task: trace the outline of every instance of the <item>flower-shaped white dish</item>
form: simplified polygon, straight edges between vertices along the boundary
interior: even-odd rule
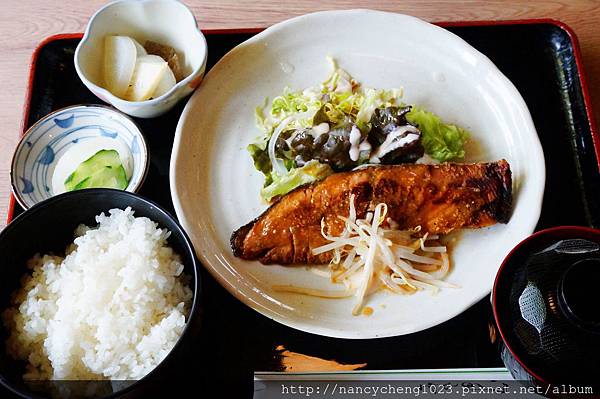
[[[127,191],[136,192],[141,186],[146,176],[149,164],[149,157],[146,142],[139,128],[129,117],[108,107],[91,105],[77,105],[58,110],[47,115],[32,126],[25,134],[17,146],[11,163],[11,183],[13,192],[19,204],[26,209],[46,199],[65,191],[64,182],[70,173],[81,163],[99,150],[117,150],[128,178]]]
[[[103,101],[132,116],[146,118],[158,116],[168,111],[180,100],[192,92],[201,82],[205,71],[207,56],[207,46],[205,38],[201,32],[191,11],[181,2],[174,0],[121,0],[108,4],[95,13],[90,20],[82,40],[77,47],[75,54],[75,67],[80,78],[87,88]],[[134,102],[119,98],[103,87],[102,69],[103,63],[104,37],[111,35],[123,35],[132,37],[142,44],[148,39],[174,48],[179,56],[185,78],[180,81],[170,90],[161,96],[150,100]]]
[[[205,81],[188,103],[178,124],[171,160],[170,178],[172,198],[178,218],[188,233],[202,262],[218,281],[240,300],[260,312],[286,325],[312,333],[345,338],[373,338],[413,333],[439,324],[459,314],[489,294],[497,271],[505,255],[520,241],[534,230],[540,214],[545,182],[545,167],[542,149],[526,104],[515,87],[489,59],[449,31],[409,16],[366,10],[350,10],[315,13],[295,18],[271,27],[235,48],[210,70]],[[419,291],[413,295],[397,295],[382,290],[370,296],[366,304],[376,311],[369,316],[353,316],[351,312],[355,298],[326,299],[276,291],[273,285],[289,285],[319,289],[331,289],[331,282],[313,272],[313,267],[267,265],[235,258],[229,242],[232,232],[261,214],[267,206],[259,197],[264,178],[255,168],[246,147],[262,133],[256,126],[255,107],[279,95],[286,86],[297,90],[320,84],[331,72],[326,56],[331,56],[355,79],[366,87],[390,89],[404,87],[404,101],[424,108],[440,116],[442,120],[465,128],[471,132],[464,162],[494,161],[505,158],[510,164],[513,175],[513,212],[509,222],[482,229],[461,231],[451,253],[453,267],[446,280],[461,287],[442,289],[437,295]]]

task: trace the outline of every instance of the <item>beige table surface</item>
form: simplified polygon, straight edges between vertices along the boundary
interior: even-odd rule
[[[265,27],[288,18],[310,12],[331,9],[371,8],[413,15],[429,21],[494,20],[541,18],[553,18],[568,24],[578,35],[596,119],[600,121],[600,0],[589,0],[519,1],[515,0],[495,1],[471,0],[456,1],[446,0],[387,0],[377,1],[355,0],[240,0],[183,0],[193,11],[201,28],[228,28]],[[21,131],[21,122],[31,54],[38,43],[47,36],[58,33],[83,31],[91,14],[107,2],[102,0],[3,0],[0,17],[0,228],[5,224],[10,190],[9,176],[10,160]]]

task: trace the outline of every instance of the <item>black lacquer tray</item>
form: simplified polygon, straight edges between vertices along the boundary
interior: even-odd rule
[[[174,385],[191,388],[195,393],[207,392],[226,387],[226,397],[250,398],[253,391],[253,371],[282,371],[279,346],[292,351],[345,363],[366,363],[371,370],[493,367],[502,366],[489,298],[484,299],[460,315],[440,325],[421,332],[398,337],[369,340],[349,340],[323,337],[295,330],[272,321],[239,302],[204,271],[202,296],[202,331],[185,361],[175,370],[170,370],[164,386],[164,396],[172,391]],[[532,21],[445,23],[439,24],[461,37],[490,58],[517,87],[529,107],[545,153],[547,176],[545,197],[538,229],[559,225],[580,225],[600,227],[600,178],[599,167],[600,141],[594,127],[576,40],[569,28],[558,22],[547,20]],[[23,126],[24,130],[52,110],[75,104],[100,102],[80,81],[75,72],[73,56],[81,34],[51,36],[34,53]],[[165,115],[155,119],[137,119],[150,147],[151,161],[149,174],[140,193],[156,201],[173,213],[168,181],[169,161],[175,128],[185,101]],[[209,48],[208,69],[231,48],[257,33],[261,29],[205,31]],[[9,219],[23,211],[11,200]]]

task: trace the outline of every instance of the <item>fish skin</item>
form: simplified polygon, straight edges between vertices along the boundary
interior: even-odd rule
[[[333,174],[322,181],[299,187],[279,199],[257,218],[235,231],[231,237],[231,246],[235,256],[248,260],[258,260],[264,264],[321,264],[331,261],[332,251],[314,256],[311,250],[328,242],[321,234],[321,221],[323,220],[326,233],[336,236],[342,233],[345,223],[337,216],[347,216],[349,211],[349,199],[351,194],[355,195],[354,201],[358,218],[362,218],[379,203],[387,203],[388,216],[397,223],[399,229],[409,229],[421,226],[421,233],[442,234],[461,228],[480,228],[509,221],[512,208],[512,184],[510,167],[506,159],[495,162],[467,164],[410,164],[370,167],[354,171]]]

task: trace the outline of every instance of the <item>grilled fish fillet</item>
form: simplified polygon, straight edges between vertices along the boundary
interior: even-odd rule
[[[407,164],[388,166],[370,167],[355,171],[333,174],[320,182],[300,187],[284,196],[253,221],[235,231],[230,239],[234,255],[247,260],[258,260],[264,264],[325,263],[331,259],[331,252],[318,255],[312,255],[312,249],[327,243],[321,232],[321,220],[324,220],[326,231],[331,235],[340,235],[344,228],[344,222],[337,217],[349,214],[349,199],[351,194],[355,195],[354,201],[358,218],[362,218],[379,203],[387,203],[388,216],[397,223],[400,229],[410,229],[421,225],[421,231],[439,235],[460,228],[480,228],[498,223],[507,223],[510,217],[512,202],[512,188],[510,167],[507,161],[501,160],[493,163],[428,165],[424,164]]]

